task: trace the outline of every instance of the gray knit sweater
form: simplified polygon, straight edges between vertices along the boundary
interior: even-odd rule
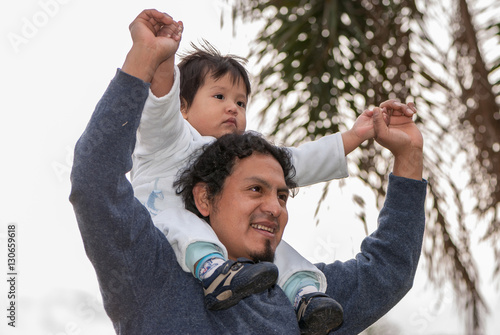
[[[153,224],[149,213],[134,197],[133,190],[125,174],[133,167],[131,158],[143,106],[148,94],[149,85],[136,78],[118,71],[98,105],[85,131],[76,145],[72,175],[72,190],[70,195],[87,254],[96,271],[106,310],[118,334],[136,335],[185,334],[300,334],[292,306],[282,290],[276,286],[263,293],[248,297],[235,306],[223,311],[209,311],[204,307],[202,286],[192,275],[183,271],[178,264],[174,253],[165,236]],[[340,302],[344,309],[344,323],[334,334],[358,334],[390,310],[411,288],[420,253],[424,228],[424,202],[427,182],[407,179],[391,175],[384,207],[380,213],[378,229],[363,241],[360,253],[353,259],[346,262],[337,261],[331,264],[317,264],[318,268],[325,273],[328,283],[327,293]]]

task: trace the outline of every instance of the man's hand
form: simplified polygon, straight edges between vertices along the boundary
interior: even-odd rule
[[[172,58],[177,50],[180,42],[183,27],[182,22],[177,22],[169,15],[158,11],[154,9],[149,9],[140,13],[134,21],[130,24],[129,28],[133,42],[132,48],[129,52],[122,68],[123,71],[139,78],[146,82],[151,82],[154,74],[161,63]]]
[[[356,120],[352,128],[342,134],[344,146],[345,155],[349,154],[366,140],[374,138],[375,134],[373,126],[373,110],[365,110]],[[394,115],[399,116],[403,115],[411,118],[416,112],[416,110],[413,103],[404,104],[400,103],[395,100],[388,100],[381,104],[383,118],[386,124],[389,125],[391,116]]]
[[[404,107],[404,105],[394,105],[395,102],[390,100],[381,104],[381,108],[374,108],[373,113],[373,123],[375,135],[375,140],[380,144],[391,151],[395,157],[393,173],[399,176],[420,180],[422,179],[423,161],[423,137],[411,117],[407,116],[408,109],[416,112],[415,106],[411,103]],[[389,126],[384,120],[383,115],[384,111],[390,115]]]

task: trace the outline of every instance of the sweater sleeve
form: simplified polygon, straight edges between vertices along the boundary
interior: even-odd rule
[[[346,156],[345,157],[342,139],[340,132],[332,135],[326,136],[318,140],[300,145],[296,148],[291,147],[287,149],[292,153],[292,159],[296,172],[295,180],[300,187],[305,186],[334,179],[344,178],[348,176]]]
[[[148,84],[119,70],[97,106],[84,132],[76,144],[71,179],[72,187],[70,197],[82,237],[87,255],[95,268],[103,296],[106,310],[112,320],[117,320],[119,315],[125,315],[132,310],[137,310],[150,293],[148,285],[137,286],[136,283],[147,282],[146,277],[151,278],[157,270],[154,265],[160,257],[168,257],[164,250],[168,244],[163,236],[154,226],[147,210],[136,200],[131,186],[126,176],[132,165],[131,155],[134,148],[137,128],[139,124],[141,112],[148,93]],[[137,258],[145,261],[138,262]]]
[[[360,253],[354,259],[344,262],[337,261],[329,265],[318,264],[319,269],[324,272],[328,283],[327,293],[338,301],[344,307],[344,323],[334,334],[358,334],[379,319],[398,303],[412,287],[421,251],[425,222],[425,214],[424,205],[427,182],[398,177],[391,174],[385,203],[379,215],[377,230],[363,240]]]

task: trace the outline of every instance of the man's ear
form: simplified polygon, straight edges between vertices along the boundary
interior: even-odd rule
[[[181,113],[185,120],[186,118],[187,120],[187,111],[188,113],[187,103],[186,99],[182,97],[180,97],[181,102],[180,107]]]
[[[209,216],[210,212],[210,203],[206,183],[200,182],[193,187],[193,195],[195,204],[197,208],[201,215],[205,217]]]

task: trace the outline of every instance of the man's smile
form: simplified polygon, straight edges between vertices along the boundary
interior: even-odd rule
[[[277,228],[276,224],[271,223],[268,225],[256,223],[252,223],[251,226],[252,228],[257,230],[260,233],[266,236],[270,237],[274,237],[277,230]]]

